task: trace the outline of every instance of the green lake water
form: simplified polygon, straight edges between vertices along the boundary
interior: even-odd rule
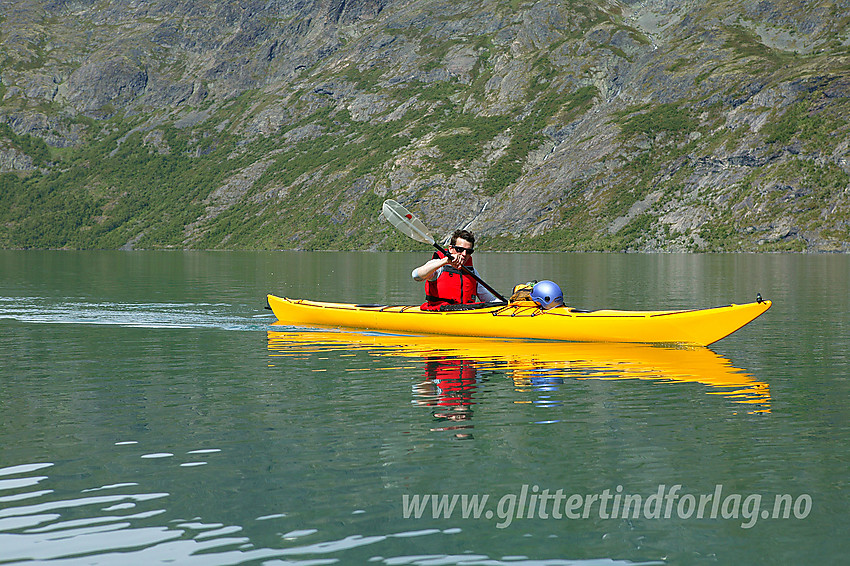
[[[475,254],[476,266],[489,283],[507,295],[514,283],[551,278],[563,287],[568,305],[585,308],[657,309],[707,307],[754,300],[758,292],[775,303],[764,316],[707,349],[408,337],[316,331],[275,324],[264,294],[344,302],[419,303],[424,291],[409,275],[430,253],[0,252],[0,564],[414,564],[418,565],[705,564],[838,564],[847,561],[850,520],[850,257],[834,255]]]

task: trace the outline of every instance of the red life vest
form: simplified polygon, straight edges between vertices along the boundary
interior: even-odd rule
[[[448,265],[441,268],[441,272],[435,280],[426,282],[426,302],[421,305],[421,310],[439,310],[442,305],[449,304],[476,303],[477,281],[472,277]],[[472,270],[472,257],[467,257],[464,266],[468,269]],[[446,257],[439,251],[434,253],[434,259]]]

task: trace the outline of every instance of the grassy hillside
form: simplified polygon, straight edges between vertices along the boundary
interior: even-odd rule
[[[379,218],[380,203],[391,196],[409,207],[440,234],[465,225],[497,249],[679,251],[850,251],[850,165],[847,160],[850,99],[848,9],[840,3],[746,2],[696,3],[571,1],[507,2],[365,1],[344,3],[246,2],[238,12],[228,2],[212,2],[202,14],[192,3],[104,1],[70,6],[35,1],[17,3],[0,21],[0,248],[409,249],[413,245]]]

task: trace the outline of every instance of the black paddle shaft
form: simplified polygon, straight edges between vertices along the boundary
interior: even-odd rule
[[[501,301],[505,303],[509,302],[497,291],[490,286],[484,281],[475,273],[470,270],[464,266],[460,266],[464,272],[472,277],[494,295]],[[451,255],[435,241],[432,245],[446,257],[451,257]]]

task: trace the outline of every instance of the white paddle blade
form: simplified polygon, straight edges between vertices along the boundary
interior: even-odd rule
[[[383,202],[382,213],[392,225],[408,236],[424,244],[433,245],[435,242],[434,238],[429,234],[425,225],[414,216],[401,205],[392,199],[389,199]]]

